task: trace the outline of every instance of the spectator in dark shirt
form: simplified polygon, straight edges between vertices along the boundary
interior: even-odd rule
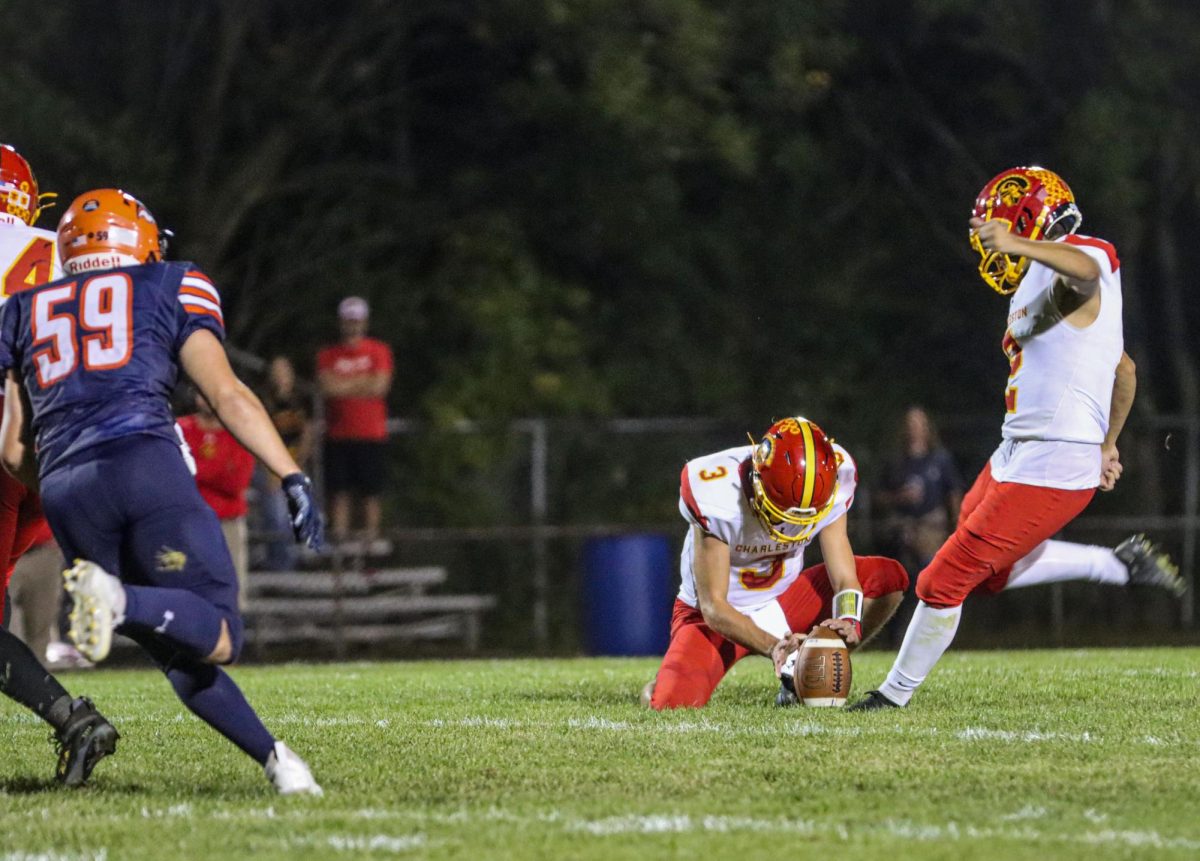
[[[276,356],[269,363],[267,385],[262,400],[281,438],[298,464],[307,471],[313,448],[313,428],[309,399],[297,390],[295,368],[286,356]],[[262,546],[263,552],[257,563],[267,570],[290,570],[296,567],[298,548],[292,537],[286,499],[279,491],[280,482],[270,471],[261,467],[256,471],[255,479],[261,528],[268,536]]]
[[[883,483],[874,497],[885,519],[885,534],[881,552],[899,560],[910,573],[910,594],[916,581],[916,576],[930,561],[956,524],[963,493],[962,478],[949,452],[941,445],[936,429],[925,410],[917,405],[906,410],[897,440],[899,449],[883,471]],[[906,595],[905,603],[889,622],[887,635],[894,646],[900,643],[915,601]]]
[[[914,405],[906,411],[900,436],[901,450],[885,468],[883,486],[875,497],[887,516],[888,530],[895,554],[913,576],[925,567],[949,534],[956,521],[963,491],[962,479],[950,453],[941,445],[935,427],[924,409]]]
[[[271,360],[268,371],[268,386],[264,398],[264,405],[282,439],[295,460],[302,466],[307,463],[311,455],[313,442],[309,399],[297,391],[295,369],[287,357],[280,355]]]

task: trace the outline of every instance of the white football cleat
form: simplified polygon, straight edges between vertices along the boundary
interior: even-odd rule
[[[77,559],[72,567],[64,571],[65,589],[73,597],[73,607],[69,616],[69,637],[84,657],[95,664],[107,658],[111,648],[113,629],[124,620],[125,596],[123,587],[118,579],[93,562]]]
[[[281,741],[276,741],[273,752],[269,756],[264,768],[266,775],[281,795],[305,794],[321,797],[324,791],[315,781],[307,764]]]

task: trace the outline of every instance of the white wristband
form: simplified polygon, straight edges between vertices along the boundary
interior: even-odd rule
[[[832,601],[832,615],[836,618],[851,619],[861,623],[864,598],[862,591],[853,589],[845,589],[835,594]]]

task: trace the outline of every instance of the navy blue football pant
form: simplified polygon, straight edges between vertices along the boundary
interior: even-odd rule
[[[229,628],[235,660],[243,643],[236,573],[216,515],[201,498],[176,442],[148,435],[127,436],[89,449],[52,470],[41,482],[42,504],[55,536],[67,560],[88,559],[122,580],[126,587],[126,621],[117,631],[139,643],[159,665],[186,706],[261,763],[265,762],[275,743],[227,673],[203,661],[218,643],[222,620]]]

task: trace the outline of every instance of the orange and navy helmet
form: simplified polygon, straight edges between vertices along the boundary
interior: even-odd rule
[[[765,528],[776,541],[789,543],[807,540],[818,522],[832,508],[837,492],[838,459],[830,438],[814,423],[802,417],[791,417],[776,422],[768,429],[752,453],[750,467],[750,504]],[[802,527],[798,530],[784,531],[784,526]]]
[[[1003,221],[1011,232],[1024,238],[1053,240],[1075,232],[1082,223],[1082,216],[1072,191],[1065,181],[1053,171],[1034,166],[1011,168],[993,177],[978,194],[972,216],[986,220]],[[979,272],[984,281],[1002,295],[1008,295],[1016,290],[1029,265],[1028,257],[1016,257],[984,249],[976,233],[971,233],[971,246],[981,257]]]
[[[10,144],[0,144],[0,203],[3,207],[0,211],[0,221],[6,220],[13,224],[18,219],[31,227],[36,221],[42,209],[53,204],[48,202],[57,196],[52,193],[39,193],[37,181],[28,162]]]
[[[154,218],[144,205],[130,194],[117,189],[97,189],[78,196],[63,215],[58,225],[57,242],[61,265],[66,273],[74,274],[161,261],[164,241]]]

